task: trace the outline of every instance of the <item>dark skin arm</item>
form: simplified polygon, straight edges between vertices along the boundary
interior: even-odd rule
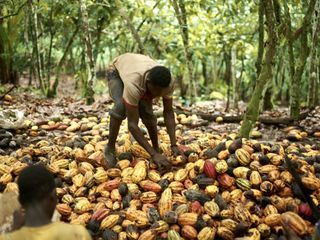
[[[150,154],[152,159],[151,160],[155,162],[157,165],[160,171],[164,169],[169,169],[172,167],[171,166],[169,162],[166,158],[166,157],[156,151],[148,142],[141,131],[138,126],[139,118],[139,113],[138,108],[129,106],[126,105],[126,110],[128,122],[128,128],[131,133],[137,142]]]
[[[163,113],[164,119],[168,134],[169,134],[171,145],[171,149],[174,155],[183,155],[182,153],[177,146],[176,140],[176,136],[175,131],[176,125],[174,116],[173,105],[173,100],[171,99],[163,98],[163,103],[164,109]]]

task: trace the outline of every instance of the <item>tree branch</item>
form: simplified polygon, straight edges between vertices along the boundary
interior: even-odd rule
[[[4,16],[2,16],[0,17],[0,21],[1,21],[7,18],[11,18],[10,17],[18,15],[21,10],[21,9],[29,2],[27,1],[25,2],[21,5],[19,6],[18,10],[14,13]]]

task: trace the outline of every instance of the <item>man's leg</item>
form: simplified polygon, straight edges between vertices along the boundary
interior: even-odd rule
[[[119,75],[116,70],[111,70],[107,72],[109,93],[114,102],[114,106],[110,111],[109,135],[108,142],[105,148],[106,167],[109,168],[115,167],[116,163],[117,163],[116,159],[115,148],[116,141],[122,121],[126,116],[125,111],[125,107],[122,101],[123,87],[123,83]]]
[[[139,105],[139,111],[140,117],[143,123],[146,127],[148,131],[149,135],[150,138],[154,149],[159,152],[158,134],[157,127],[157,119],[155,115],[153,113],[152,102],[150,101],[140,100]]]

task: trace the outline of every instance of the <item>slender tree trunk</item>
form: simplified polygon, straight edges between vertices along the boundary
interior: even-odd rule
[[[174,9],[176,17],[178,21],[181,34],[183,42],[185,58],[186,60],[187,70],[188,74],[187,74],[189,85],[190,85],[189,90],[189,95],[191,103],[195,102],[194,101],[197,96],[197,92],[195,83],[192,75],[193,71],[192,54],[189,48],[189,35],[188,28],[187,15],[184,2],[183,0],[170,0],[171,3]]]
[[[276,54],[277,42],[276,22],[273,8],[273,4],[272,0],[263,0],[263,7],[265,10],[268,38],[266,45],[266,50],[262,66],[261,72],[258,78],[251,98],[246,110],[246,112],[239,134],[242,138],[243,137],[249,138],[249,134],[257,119],[259,114],[260,105],[260,101],[264,87],[272,78],[272,63],[274,60]]]
[[[204,79],[204,86],[206,87],[206,91],[204,92],[208,93],[209,89],[209,79],[207,67],[207,58],[208,57],[204,56],[201,61],[202,69],[202,75]]]
[[[258,55],[256,63],[256,68],[257,78],[259,77],[261,70],[261,65],[263,57],[264,49],[264,15],[263,0],[260,0],[259,5],[259,40],[258,51]]]
[[[35,59],[34,59],[36,66],[37,76],[39,83],[41,89],[43,93],[46,93],[46,89],[50,86],[45,85],[42,78],[42,73],[39,47],[38,34],[38,26],[37,15],[34,8],[33,4],[33,0],[28,0],[30,11],[29,9],[30,19],[30,23],[32,40],[34,56]]]
[[[229,109],[230,105],[231,87],[232,82],[231,81],[232,74],[231,57],[231,50],[226,50],[224,53],[225,70],[224,77],[224,81],[226,82],[227,86],[227,99],[225,111],[227,112]]]
[[[120,0],[115,0],[116,5],[122,18],[126,21],[126,23],[130,30],[134,38],[138,44],[139,49],[139,53],[144,54],[146,54],[147,53],[140,36],[134,26],[131,20],[124,9]]]
[[[316,8],[317,13],[318,11],[318,15],[314,17],[314,21],[312,35],[312,41],[310,61],[310,68],[309,73],[310,77],[309,78],[308,99],[308,104],[309,108],[313,108],[317,105],[316,104],[317,89],[317,85],[318,77],[317,70],[319,61],[318,56],[318,49],[319,42],[318,44],[319,39],[320,23],[320,2],[318,2]]]
[[[82,32],[82,37],[86,54],[86,63],[88,72],[88,76],[86,88],[86,96],[85,94],[87,104],[92,104],[94,101],[94,91],[93,87],[96,81],[96,75],[94,58],[93,53],[91,40],[91,36],[89,31],[89,27],[88,14],[85,1],[84,0],[80,0],[80,7],[81,19],[83,34]]]
[[[50,85],[51,71],[51,59],[53,43],[54,33],[52,17],[53,19],[53,1],[51,1],[50,18],[50,23],[49,27],[50,37],[49,50],[48,54],[47,69],[47,85],[49,86],[48,90],[50,89]]]
[[[76,36],[79,30],[79,28],[78,24],[76,24],[75,29],[67,43],[66,47],[62,56],[57,65],[55,73],[55,78],[54,82],[52,86],[47,93],[47,97],[52,97],[56,95],[59,82],[60,75],[61,69],[63,66],[65,62],[67,56],[70,50]]]
[[[316,2],[316,0],[310,0],[310,1],[302,26],[302,31],[300,37],[300,53],[299,58],[297,62],[297,66],[294,73],[294,77],[292,78],[291,91],[290,110],[290,114],[294,119],[298,119],[300,112],[300,86],[301,78],[303,74],[306,63],[306,61],[309,55],[308,38],[308,34],[310,25]]]
[[[236,60],[237,52],[235,44],[231,49],[231,75],[233,91],[233,108],[238,109],[239,93],[239,79],[237,79],[236,74]]]

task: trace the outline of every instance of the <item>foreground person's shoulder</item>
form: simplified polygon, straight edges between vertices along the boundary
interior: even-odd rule
[[[74,240],[72,239],[87,240],[91,240],[91,237],[89,233],[85,227],[80,225],[75,225],[62,222],[57,222],[56,224],[55,222],[56,227],[60,229],[63,234],[63,239],[67,239]]]

